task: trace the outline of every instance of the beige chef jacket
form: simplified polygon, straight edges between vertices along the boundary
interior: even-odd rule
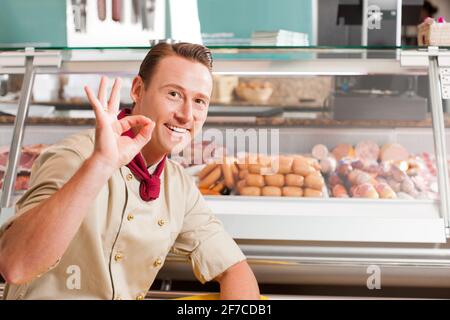
[[[142,299],[150,287],[163,264],[169,251],[188,256],[191,262],[195,276],[203,283],[211,280],[236,263],[246,259],[235,242],[225,231],[222,224],[211,212],[193,181],[176,162],[168,160],[161,176],[161,191],[158,199],[148,202],[141,200],[139,193],[139,183],[128,168],[124,166],[113,174],[91,205],[78,231],[61,259],[47,272],[28,283],[23,285],[6,285],[5,299]],[[22,197],[16,205],[16,215],[0,229],[0,236],[17,217],[50,196],[64,185],[93,151],[95,131],[91,129],[68,137],[61,142],[44,151],[33,165],[30,180],[30,188]]]

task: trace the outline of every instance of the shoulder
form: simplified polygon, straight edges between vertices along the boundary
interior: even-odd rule
[[[87,129],[74,134],[68,136],[63,139],[45,150],[47,152],[54,152],[71,151],[79,155],[83,159],[87,159],[91,154],[94,148],[95,140],[95,129]]]
[[[50,146],[43,151],[36,160],[33,165],[34,169],[43,166],[44,164],[53,165],[61,165],[61,167],[65,167],[69,166],[76,167],[80,165],[91,155],[94,148],[95,134],[95,129],[88,129],[68,136],[56,143]]]

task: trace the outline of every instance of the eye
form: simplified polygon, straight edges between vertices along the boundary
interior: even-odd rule
[[[169,94],[171,97],[176,98],[181,98],[181,94],[179,92],[175,91],[170,91]]]
[[[205,100],[201,99],[195,99],[195,102],[202,105],[206,106],[206,104],[207,104]]]

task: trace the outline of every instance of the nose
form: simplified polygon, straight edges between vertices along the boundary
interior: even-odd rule
[[[193,110],[192,101],[188,100],[186,102],[185,100],[183,104],[181,107],[176,113],[175,115],[178,121],[179,121],[182,123],[188,123],[192,121],[193,121],[194,117],[193,116]]]

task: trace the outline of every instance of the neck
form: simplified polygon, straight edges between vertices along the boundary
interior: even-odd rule
[[[151,142],[144,146],[144,147],[141,151],[141,153],[146,162],[146,166],[148,167],[160,162],[166,154],[163,152],[158,152],[153,146],[152,147]]]

